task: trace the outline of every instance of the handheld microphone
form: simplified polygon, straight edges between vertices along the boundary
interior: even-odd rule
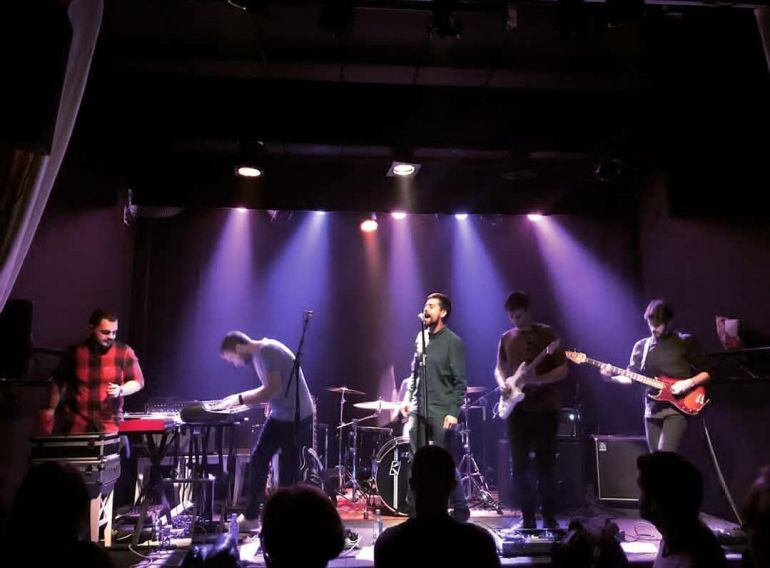
[[[314,314],[314,311],[312,310],[304,310],[304,315],[309,318],[310,316],[311,318]]]
[[[428,317],[422,312],[421,312],[417,314],[418,319],[423,323],[427,323],[429,321],[429,317]]]

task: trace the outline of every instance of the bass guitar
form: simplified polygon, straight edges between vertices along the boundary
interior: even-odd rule
[[[533,369],[539,365],[545,357],[554,353],[560,347],[560,340],[557,339],[552,342],[532,360],[529,364],[522,362],[513,375],[505,379],[506,384],[510,386],[511,390],[507,394],[502,392],[501,393],[498,405],[498,416],[502,419],[507,419],[515,407],[524,397],[524,392],[519,386],[518,381],[521,376],[527,373],[529,368]]]
[[[707,395],[705,387],[699,386],[679,395],[675,395],[671,389],[672,385],[682,379],[660,376],[653,378],[618,367],[610,365],[610,369],[613,374],[623,376],[652,388],[658,389],[657,393],[648,395],[651,399],[670,404],[683,413],[689,415],[697,415],[709,401]],[[607,363],[587,357],[585,353],[574,351],[566,351],[566,357],[574,363],[579,364],[586,363],[596,367],[601,367]]]

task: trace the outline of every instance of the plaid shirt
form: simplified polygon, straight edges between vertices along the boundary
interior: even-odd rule
[[[56,411],[55,432],[73,434],[93,432],[118,432],[118,425],[122,420],[123,397],[112,398],[107,396],[107,387],[111,382],[121,385],[133,379],[144,386],[144,378],[137,358],[132,348],[125,344],[116,341],[105,353],[92,349],[90,341],[86,341],[72,347],[64,357],[60,366],[53,377],[63,392],[63,397]]]

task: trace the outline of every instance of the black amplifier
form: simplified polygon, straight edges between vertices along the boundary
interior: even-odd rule
[[[557,432],[557,438],[561,440],[579,440],[581,433],[581,415],[579,409],[566,407],[560,409],[559,416],[559,422]]]
[[[30,460],[52,460],[99,459],[119,453],[119,435],[115,433],[93,433],[88,434],[41,436],[30,438],[31,445]]]
[[[85,481],[89,489],[89,493],[92,498],[98,493],[107,494],[113,488],[121,473],[120,458],[119,454],[113,454],[102,458],[92,459],[68,459],[46,458],[35,458],[30,461],[32,465],[53,461],[59,461],[72,466],[82,473]]]

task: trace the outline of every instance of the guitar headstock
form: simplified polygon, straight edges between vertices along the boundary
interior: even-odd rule
[[[565,353],[567,359],[576,364],[582,364],[586,362],[587,357],[585,353],[571,350],[567,350]]]

